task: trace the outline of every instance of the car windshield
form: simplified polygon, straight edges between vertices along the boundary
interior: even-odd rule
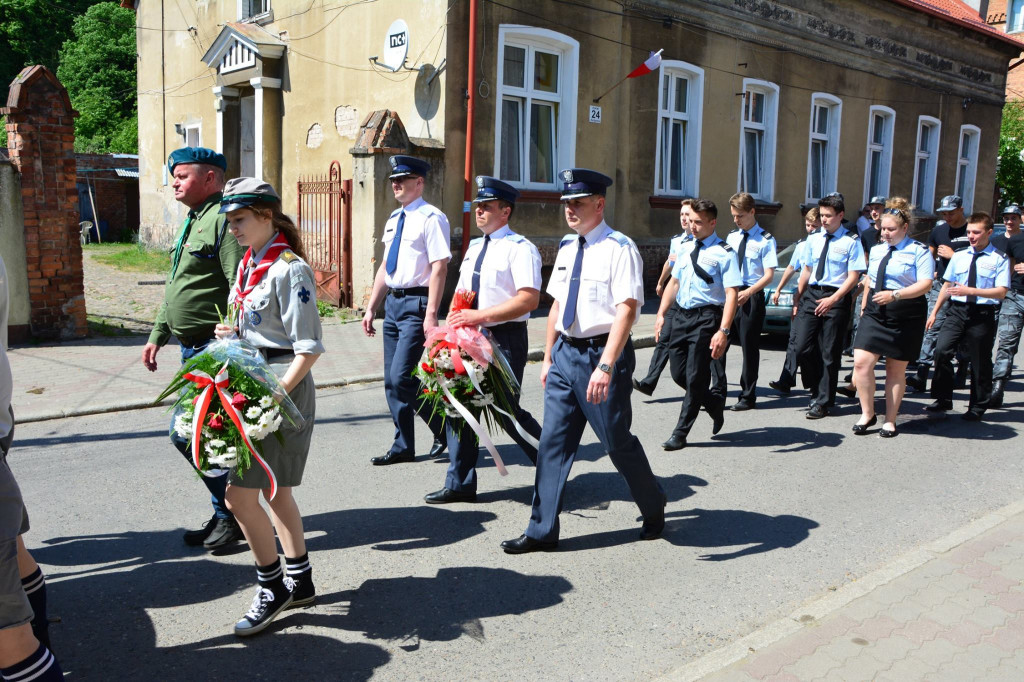
[[[783,270],[789,265],[798,243],[791,244],[777,254],[778,264],[778,268],[777,272],[781,272]]]

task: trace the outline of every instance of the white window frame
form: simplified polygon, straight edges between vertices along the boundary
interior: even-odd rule
[[[698,196],[701,149],[703,108],[704,70],[692,64],[677,60],[664,60],[661,65],[658,83],[658,117],[656,131],[655,186],[654,194],[660,196]],[[667,165],[663,168],[663,123],[665,119],[686,121],[686,131],[683,143],[682,176],[682,185],[680,189],[669,189],[665,180]],[[681,114],[672,108],[667,108],[662,100],[664,78],[685,78],[687,82],[687,110],[685,114]]]
[[[1019,2],[1015,8],[1016,0],[1007,0],[1006,5],[1006,14],[1005,33],[1014,33],[1024,31],[1024,2]]]
[[[199,123],[190,123],[183,125],[182,132],[184,140],[184,146],[189,147],[202,147],[202,125],[200,121]],[[190,131],[195,131],[196,144],[192,145],[189,144],[189,135]]]
[[[805,194],[807,202],[815,202],[822,197],[811,195],[812,183],[812,157],[814,141],[824,142],[827,146],[823,181],[821,186],[823,197],[837,190],[839,147],[840,141],[842,102],[839,98],[827,93],[817,92],[811,95],[811,111],[809,127],[809,135],[807,169]],[[815,132],[816,110],[820,107],[828,108],[828,130],[825,135]]]
[[[895,121],[896,112],[887,106],[874,105],[869,108],[864,185],[864,198],[863,205],[867,204],[873,196],[871,189],[871,158],[873,152],[880,152],[880,173],[879,186],[875,195],[888,197],[890,192],[892,162]],[[875,144],[874,139],[874,125],[876,116],[881,116],[885,127],[882,144]]]
[[[263,24],[273,21],[273,15],[272,0],[236,0],[236,4],[238,21]],[[246,11],[246,6],[254,2],[263,2],[263,11],[252,13]]]
[[[579,42],[568,36],[546,29],[522,25],[504,24],[499,26],[498,39],[497,84],[495,99],[494,164],[493,175],[522,189],[555,190],[559,188],[557,171],[575,166],[575,153],[577,118]],[[529,150],[530,104],[534,99],[558,103],[559,111],[555,129],[555,161],[552,182],[534,182],[529,178],[530,164]],[[523,124],[520,134],[521,179],[517,180],[500,177],[503,103],[506,95],[524,100]],[[535,91],[530,88],[530,75],[533,69],[532,48],[559,54],[559,90],[557,94]],[[504,51],[508,45],[527,49],[523,88],[504,85]]]
[[[737,177],[737,191],[746,191],[744,184],[745,156],[745,130],[749,128],[764,131],[762,152],[764,156],[761,167],[760,188],[758,192],[749,192],[755,199],[767,202],[773,202],[774,190],[779,94],[779,85],[768,81],[746,78],[743,81],[743,99],[740,104],[741,108],[740,117],[739,161]],[[743,111],[748,92],[757,92],[765,96],[765,112],[763,124],[752,123],[745,121]]]
[[[962,205],[966,214],[973,212],[973,202],[975,198],[976,178],[979,154],[980,130],[977,126],[966,124],[961,126],[958,145],[958,159],[954,193],[962,197]],[[971,151],[969,155],[965,157],[963,148],[965,138],[972,138]],[[964,183],[961,187],[961,170],[964,170]]]
[[[938,156],[941,145],[941,121],[937,118],[925,115],[920,115],[918,121],[914,160],[914,176],[912,188],[912,204],[925,213],[932,213],[934,208],[936,179],[938,164]],[[922,130],[927,126],[934,128],[933,149],[922,152],[921,147]],[[918,196],[920,164],[921,159],[927,159],[925,166],[924,191],[924,196]]]

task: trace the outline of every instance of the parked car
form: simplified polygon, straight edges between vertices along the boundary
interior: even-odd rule
[[[794,273],[780,294],[777,306],[772,303],[772,296],[782,278],[782,274],[790,262],[798,244],[794,242],[777,254],[778,266],[775,271],[772,282],[764,289],[767,299],[766,314],[764,326],[764,332],[788,335],[791,322],[791,313],[800,273]]]

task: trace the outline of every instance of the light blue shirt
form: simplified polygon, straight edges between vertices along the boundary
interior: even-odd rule
[[[691,232],[685,232],[673,237],[670,241],[668,262],[675,263],[676,261],[682,245],[692,240],[693,238]]]
[[[691,309],[707,305],[723,305],[725,301],[725,288],[742,286],[736,255],[732,248],[714,233],[700,242],[702,246],[698,256],[698,264],[712,277],[712,283],[707,283],[694,272],[691,253],[697,248],[698,240],[692,239],[684,243],[677,258],[672,274],[679,282],[679,290],[675,301],[684,309]]]
[[[828,252],[823,275],[820,281],[816,275],[817,265],[826,243],[827,231],[823,229],[808,238],[802,266],[810,268],[809,284],[813,286],[824,286],[838,288],[846,281],[849,272],[864,272],[866,268],[863,248],[859,237],[841,225],[833,234],[828,244]]]
[[[1008,258],[990,243],[981,251],[982,255],[977,259],[976,266],[977,276],[975,286],[982,289],[1010,286],[1010,270]],[[970,266],[976,252],[973,246],[955,252],[943,274],[944,281],[961,284],[966,286],[968,282]],[[977,297],[977,304],[982,305],[999,305],[1002,300],[982,297]],[[967,302],[965,296],[952,296],[951,300],[963,303]]]
[[[927,246],[906,236],[895,248],[886,267],[885,281],[879,286],[876,281],[881,262],[891,248],[888,243],[880,243],[872,247],[869,259],[868,272],[871,288],[877,290],[897,290],[914,284],[919,281],[934,278],[934,260]]]
[[[739,254],[738,251],[745,232],[741,229],[736,229],[727,235],[726,241],[737,253],[745,262],[740,268],[744,286],[751,286],[762,278],[766,269],[778,267],[776,243],[774,238],[756,223],[749,231],[745,254]]]

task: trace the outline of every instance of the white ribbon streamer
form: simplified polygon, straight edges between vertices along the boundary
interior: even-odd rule
[[[443,382],[438,382],[443,392],[450,402],[478,436],[482,445],[488,450],[495,462],[496,467],[500,475],[504,477],[508,473],[496,448],[491,440],[487,431],[473,416],[471,412],[456,399]]]

